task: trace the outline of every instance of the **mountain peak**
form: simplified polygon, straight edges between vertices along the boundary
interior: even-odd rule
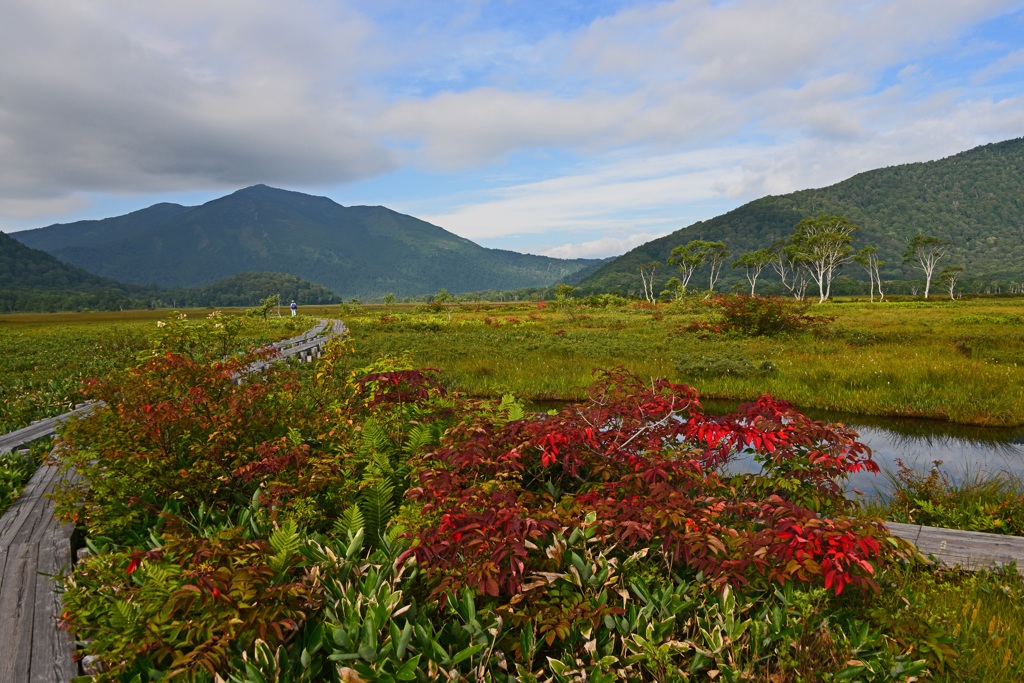
[[[343,207],[329,198],[256,184],[193,208],[163,212],[152,221],[143,221],[147,211],[128,217],[62,226],[59,232],[48,228],[18,234],[24,243],[102,275],[130,283],[196,287],[243,272],[273,272],[290,274],[321,284],[346,297],[379,298],[390,292],[400,296],[427,294],[442,288],[457,292],[549,286],[591,265],[591,261],[555,259],[486,249],[424,221],[381,207]]]

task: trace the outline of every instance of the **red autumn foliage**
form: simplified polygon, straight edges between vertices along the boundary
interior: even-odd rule
[[[407,403],[425,402],[435,395],[443,396],[447,393],[434,376],[437,372],[437,368],[424,368],[417,370],[407,370],[372,373],[361,378],[357,384],[359,392],[367,395],[366,406],[391,405]]]
[[[579,527],[588,513],[595,513],[598,536],[608,548],[626,554],[645,547],[658,551],[668,568],[698,570],[717,583],[740,585],[753,581],[819,580],[839,594],[846,586],[873,587],[874,564],[885,560],[876,538],[887,534],[882,524],[844,518],[843,477],[862,468],[878,471],[870,453],[851,430],[810,420],[787,404],[765,396],[721,418],[705,414],[694,388],[659,380],[648,385],[623,370],[605,373],[591,390],[590,402],[566,408],[555,416],[538,415],[498,426],[482,418],[469,418],[449,431],[442,447],[418,460],[418,481],[408,493],[436,523],[418,531],[405,558],[414,557],[433,584],[435,595],[467,586],[483,594],[511,596],[520,592],[527,576],[543,562],[543,549],[558,529]],[[720,467],[743,451],[762,463],[763,473],[728,479],[719,474]]]

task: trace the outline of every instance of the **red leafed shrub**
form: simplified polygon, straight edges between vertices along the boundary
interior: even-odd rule
[[[88,397],[105,402],[90,418],[73,422],[63,430],[62,466],[76,470],[86,481],[67,481],[57,495],[57,512],[66,519],[90,525],[96,533],[136,532],[142,534],[166,505],[183,503],[222,507],[251,499],[254,490],[261,486],[270,504],[298,486],[301,470],[308,468],[308,447],[289,443],[289,429],[302,427],[307,421],[299,396],[303,392],[294,372],[282,366],[264,375],[249,375],[243,384],[234,384],[233,375],[271,352],[256,351],[223,361],[205,362],[167,351],[111,379],[89,381],[85,391]]]
[[[810,420],[788,405],[765,396],[727,416],[707,416],[693,388],[661,380],[646,384],[623,370],[604,373],[591,389],[590,400],[551,416],[539,415],[501,425],[473,416],[450,430],[440,448],[413,463],[419,477],[407,494],[433,522],[414,532],[413,545],[404,557],[415,557],[437,595],[465,587],[493,596],[514,596],[521,591],[526,577],[544,564],[542,550],[560,528],[579,528],[588,514],[596,513],[596,533],[609,552],[632,553],[644,548],[657,551],[667,569],[700,571],[716,583],[740,585],[753,581],[821,581],[838,594],[848,585],[873,588],[874,565],[886,559],[876,538],[887,534],[881,523],[845,518],[842,479],[860,468],[878,471],[869,451],[851,430]],[[719,468],[743,451],[762,463],[762,474],[725,478]]]
[[[424,368],[417,370],[402,370],[372,373],[361,378],[356,384],[359,392],[367,395],[366,405],[370,407],[381,405],[393,405],[428,401],[433,396],[445,396],[445,390],[434,376],[437,368]]]

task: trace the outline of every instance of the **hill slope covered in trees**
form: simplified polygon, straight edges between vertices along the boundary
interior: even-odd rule
[[[161,204],[121,217],[53,226],[16,233],[17,240],[98,274],[130,283],[192,288],[243,272],[262,271],[288,273],[325,286],[344,297],[379,298],[390,292],[400,296],[423,295],[445,288],[454,293],[487,290],[501,290],[552,285],[595,263],[589,259],[566,260],[485,248],[424,221],[377,206],[344,207],[327,198],[256,185],[196,207]]]
[[[30,311],[40,312],[97,309],[106,310],[175,307],[234,306],[254,306],[269,295],[279,295],[285,302],[293,298],[305,304],[326,304],[340,302],[339,297],[326,288],[293,276],[274,273],[247,273],[227,278],[203,287],[170,289],[153,286],[129,285],[95,275],[62,262],[45,252],[27,247],[4,233],[0,233],[0,312]]]
[[[832,186],[758,199],[718,217],[691,225],[638,247],[607,264],[582,281],[578,289],[588,291],[642,292],[639,265],[655,260],[665,263],[673,248],[696,239],[725,242],[732,253],[729,264],[743,253],[766,247],[791,235],[796,224],[804,218],[824,214],[843,215],[861,228],[854,236],[854,247],[875,246],[884,265],[881,270],[883,280],[908,282],[921,280],[921,271],[901,261],[908,244],[915,234],[933,235],[953,243],[940,265],[964,265],[963,281],[976,287],[1024,281],[1024,138],[979,147],[938,161],[896,166],[865,172]],[[719,290],[743,278],[741,271],[733,271],[726,265]],[[674,274],[676,269],[663,266],[656,273],[657,287]],[[851,263],[843,271],[845,275],[866,280],[866,273]],[[692,285],[707,287],[706,268],[695,275]],[[765,282],[777,281],[777,277],[767,274]]]

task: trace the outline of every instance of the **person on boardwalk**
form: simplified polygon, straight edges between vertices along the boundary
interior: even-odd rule
[[[296,316],[297,312],[297,305],[296,303],[293,299],[290,304],[291,315],[292,317]]]

